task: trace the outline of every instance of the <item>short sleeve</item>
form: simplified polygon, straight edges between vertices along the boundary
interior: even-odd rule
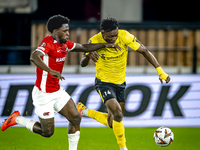
[[[51,47],[51,44],[49,40],[45,38],[44,38],[40,44],[36,49],[36,51],[40,51],[41,52],[45,55],[46,54],[50,51]]]
[[[128,46],[132,49],[136,51],[140,46],[141,44],[134,35],[131,34],[127,31],[125,31],[124,39],[127,46]]]
[[[71,41],[69,39],[66,44],[67,44],[68,51],[69,50],[73,50],[75,47],[76,45],[77,44]]]

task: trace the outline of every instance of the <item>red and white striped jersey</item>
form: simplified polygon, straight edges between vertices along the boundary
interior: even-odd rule
[[[54,40],[52,36],[47,36],[42,40],[41,44],[37,47],[36,51],[39,51],[43,53],[44,55],[42,58],[43,61],[50,69],[55,70],[61,73],[62,73],[63,68],[66,56],[68,51],[73,50],[76,44],[72,42],[69,39],[66,43],[62,44],[59,43],[55,40]],[[37,67],[37,73],[36,71],[37,77],[35,85],[36,86],[37,86],[39,90],[44,91],[42,92],[50,93],[58,91],[60,88],[59,81],[60,80],[55,77],[52,76],[47,72]]]

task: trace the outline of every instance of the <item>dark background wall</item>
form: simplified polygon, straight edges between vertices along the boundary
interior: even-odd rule
[[[4,13],[0,14],[0,45],[30,45],[30,29],[31,21],[36,20],[47,20],[51,16],[57,14],[61,14],[66,16],[72,21],[88,21],[92,17],[99,21],[101,13],[100,15],[101,0],[82,0],[68,1],[58,0],[54,1],[44,0],[39,0],[38,3],[38,9],[34,13],[30,14],[20,14]],[[200,17],[198,9],[198,1],[192,2],[194,1],[182,1],[170,0],[166,1],[156,0],[143,0],[142,7],[143,5],[143,22],[148,21],[160,21],[193,22],[200,22]]]
[[[9,54],[6,54],[11,52],[1,48],[3,46],[30,46],[31,36],[31,23],[35,21],[46,21],[51,16],[56,14],[60,14],[68,17],[71,21],[71,23],[75,21],[89,22],[92,17],[94,21],[99,22],[101,14],[100,12],[101,8],[101,0],[80,0],[70,1],[58,0],[54,1],[44,0],[38,0],[38,7],[36,11],[30,14],[16,14],[8,12],[0,13],[0,64],[5,64],[1,59],[8,59],[3,56]],[[160,22],[162,25],[164,21],[165,22],[169,22],[173,24],[174,22],[183,23],[187,23],[189,22],[196,25],[200,23],[200,17],[198,9],[199,9],[198,1],[182,1],[170,0],[166,1],[156,0],[143,0],[142,3],[143,23],[146,25],[148,21],[155,22],[158,26]],[[29,58],[30,53],[25,51],[21,53],[27,53]],[[30,64],[29,59],[28,58],[26,63]]]

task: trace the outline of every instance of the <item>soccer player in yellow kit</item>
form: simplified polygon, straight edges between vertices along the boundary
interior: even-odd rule
[[[125,133],[123,122],[122,122],[125,103],[124,93],[126,84],[125,80],[128,51],[128,46],[135,51],[140,53],[156,68],[162,85],[164,79],[167,84],[170,80],[170,77],[164,72],[156,59],[148,49],[142,44],[138,41],[136,37],[125,30],[119,30],[117,20],[113,18],[108,18],[101,21],[100,32],[89,39],[89,43],[113,43],[121,47],[121,50],[116,51],[115,49],[108,48],[104,48],[100,49],[95,52],[85,53],[81,60],[81,66],[84,67],[88,65],[90,58],[94,61],[96,65],[96,70],[95,89],[99,94],[103,102],[107,108],[108,113],[104,113],[86,108],[83,104],[79,102],[77,106],[77,109],[82,116],[86,116],[95,119],[99,122],[113,129],[118,144],[121,150],[128,150],[126,146]]]

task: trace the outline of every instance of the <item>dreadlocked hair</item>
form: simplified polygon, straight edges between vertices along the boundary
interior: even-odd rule
[[[55,15],[51,17],[50,17],[48,21],[47,22],[47,27],[48,31],[52,33],[54,29],[58,29],[58,28],[62,27],[62,24],[68,24],[69,23],[69,19],[68,18],[61,15]]]
[[[101,21],[100,29],[103,30],[107,31],[108,32],[114,30],[118,28],[118,23],[116,19],[111,17],[106,18],[108,19],[103,19],[102,23]]]

